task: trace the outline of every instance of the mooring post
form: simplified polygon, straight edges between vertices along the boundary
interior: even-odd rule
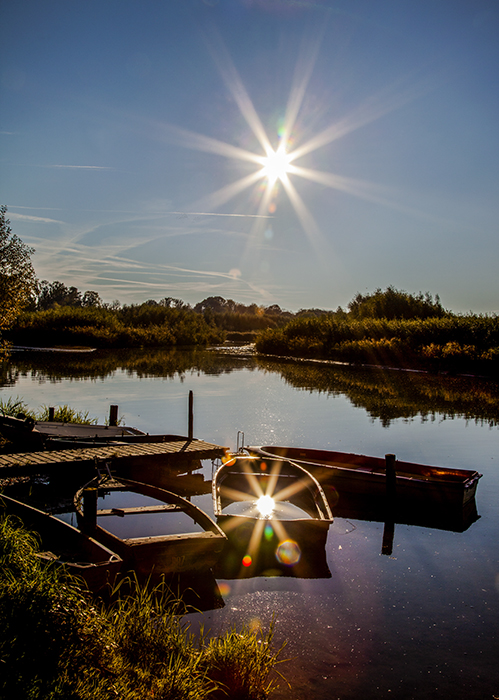
[[[382,544],[382,554],[387,555],[392,555],[393,546],[395,519],[396,476],[396,468],[395,466],[396,458],[394,454],[385,454],[386,483],[386,498],[385,521]]]
[[[110,408],[109,421],[109,425],[112,426],[117,426],[118,424],[118,405],[111,405]]]
[[[97,513],[98,491],[94,488],[88,488],[83,491],[83,517],[85,526],[92,529],[96,527],[97,521]]]
[[[54,421],[55,411],[54,407],[49,407],[48,412],[48,421],[50,422]]]
[[[193,390],[189,391],[188,415],[188,439],[191,440],[193,439]]]

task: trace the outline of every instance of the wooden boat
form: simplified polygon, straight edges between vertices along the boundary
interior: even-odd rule
[[[289,459],[309,470],[321,483],[333,485],[340,500],[342,493],[368,494],[382,498],[386,495],[386,460],[381,458],[333,451],[303,448],[272,446],[254,446],[247,448],[250,453],[263,457]],[[395,492],[396,500],[402,499],[410,502],[437,503],[443,506],[463,506],[474,499],[478,482],[482,475],[475,471],[429,466],[395,460]]]
[[[108,548],[91,537],[56,517],[22,502],[1,494],[0,499],[0,507],[2,504],[7,514],[16,516],[22,520],[26,528],[35,531],[39,534],[41,542],[41,550],[38,555],[45,562],[56,562],[65,566],[70,573],[83,579],[91,591],[97,592],[105,587],[107,583],[113,583],[122,566],[122,559]]]
[[[285,460],[270,459],[238,454],[228,456],[228,460],[218,468],[214,476],[212,490],[214,512],[218,522],[230,540],[215,571],[226,578],[276,573],[306,577],[326,577],[330,575],[325,556],[325,546],[329,527],[333,517],[323,490],[317,480],[301,466]]]
[[[227,538],[216,523],[198,507],[182,497],[166,490],[139,482],[121,478],[98,477],[78,491],[74,499],[80,529],[85,531],[120,555],[128,567],[142,574],[168,574],[214,567]]]
[[[31,449],[36,450],[43,449],[47,440],[55,438],[66,439],[77,439],[89,441],[102,440],[116,440],[131,436],[146,435],[141,431],[132,427],[124,426],[90,425],[86,424],[37,421],[29,418],[24,419],[7,416],[0,416],[0,432],[5,439],[21,445],[25,451]]]

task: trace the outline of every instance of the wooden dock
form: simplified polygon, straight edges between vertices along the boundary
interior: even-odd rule
[[[94,469],[108,462],[113,469],[121,472],[136,471],[137,468],[149,468],[163,467],[178,470],[192,471],[200,466],[200,460],[221,458],[226,452],[228,448],[195,439],[179,439],[170,441],[157,443],[145,443],[115,444],[102,447],[19,453],[0,455],[0,479],[15,476],[56,473],[64,474],[75,473],[82,469]]]

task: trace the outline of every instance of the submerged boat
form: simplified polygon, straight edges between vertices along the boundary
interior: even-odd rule
[[[249,452],[263,458],[276,459],[289,459],[307,469],[323,484],[333,484],[340,500],[343,492],[348,493],[367,494],[383,498],[386,493],[386,459],[355,454],[316,449],[275,446],[253,446],[247,448]],[[394,488],[397,501],[401,499],[411,502],[415,501],[433,503],[448,507],[462,507],[474,499],[478,482],[482,475],[476,471],[430,466],[394,460],[395,473]]]
[[[227,578],[245,576],[282,574],[302,577],[329,577],[330,573],[326,563],[325,548],[328,530],[333,517],[323,489],[315,478],[302,467],[286,460],[261,458],[247,455],[228,455],[228,460],[217,469],[213,479],[212,492],[214,512],[219,524],[228,537],[229,542],[216,570],[218,575]]]
[[[142,574],[166,574],[210,568],[214,566],[225,544],[226,536],[216,523],[198,507],[186,499],[164,489],[131,480],[107,476],[97,478],[78,491],[75,497],[75,505],[80,529],[85,531],[120,555],[128,567]]]
[[[112,584],[120,570],[123,563],[121,557],[93,538],[56,517],[22,502],[2,494],[0,498],[0,506],[4,506],[6,514],[16,516],[21,519],[25,527],[38,533],[41,541],[41,548],[38,556],[45,562],[55,562],[65,566],[70,573],[83,579],[91,591],[97,592],[105,587],[108,583]]]
[[[9,416],[0,416],[0,432],[4,438],[14,443],[20,444],[24,450],[32,449],[37,450],[43,449],[48,441],[56,439],[63,440],[78,440],[90,443],[98,441],[100,442],[122,440],[128,437],[147,436],[143,432],[135,428],[127,426],[117,426],[70,423],[64,423],[52,421],[38,421],[28,418],[22,419]]]

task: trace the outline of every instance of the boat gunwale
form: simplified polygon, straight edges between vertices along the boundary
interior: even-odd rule
[[[224,513],[221,504],[221,494],[220,489],[222,485],[220,478],[226,472],[228,477],[232,472],[227,471],[233,467],[237,458],[246,459],[253,459],[247,455],[238,453],[234,455],[217,469],[212,480],[212,497],[214,513],[217,519],[236,519],[240,518],[249,521],[264,521],[271,522],[275,520],[281,523],[312,523],[316,525],[320,523],[329,526],[334,520],[326,495],[319,481],[305,468],[291,460],[279,458],[266,459],[267,462],[271,461],[290,464],[300,476],[289,474],[278,475],[278,478],[303,479],[305,488],[309,491],[312,497],[318,517],[302,518],[275,519],[271,517],[259,518],[242,514],[230,514]],[[259,472],[251,475],[262,478],[271,478],[273,474],[265,472]],[[239,471],[233,471],[234,476],[244,476],[247,472]],[[240,502],[247,502],[243,498]],[[321,505],[317,504],[319,499]]]
[[[153,536],[158,542],[162,540],[168,542],[173,537],[177,538],[186,535],[201,538],[206,532],[210,532],[215,539],[225,540],[226,536],[216,522],[200,508],[181,496],[165,489],[141,482],[120,477],[109,479],[99,479],[98,477],[93,479],[77,491],[74,500],[75,508],[79,519],[83,521],[84,515],[81,503],[85,489],[95,488],[98,494],[99,490],[108,491],[121,491],[125,493],[131,490],[153,498],[164,503],[173,503],[189,516],[198,525],[202,528],[202,533],[180,533],[173,535],[161,535]],[[128,540],[149,540],[151,536],[140,538],[121,538],[97,523],[92,527],[92,531],[105,533],[117,542],[126,544]],[[100,517],[99,510],[96,517]]]
[[[62,555],[58,554],[55,547],[54,551],[46,548],[36,553],[38,557],[48,564],[53,562],[66,567],[77,574],[80,570],[86,572],[102,568],[120,568],[123,562],[122,557],[106,545],[90,535],[51,514],[41,510],[32,505],[6,495],[2,492],[0,499],[5,501],[19,511],[26,511],[26,515],[39,520],[41,526],[48,523],[48,527],[56,528],[73,542],[82,541],[93,552],[108,556],[98,561],[84,561],[83,558],[79,561],[66,560]],[[17,512],[9,514],[14,516],[23,522],[26,528],[37,533],[40,540],[40,546],[42,546],[47,535],[37,530],[37,525],[34,520],[26,523],[22,515]],[[9,512],[8,504],[4,511]]]
[[[343,474],[349,478],[362,478],[366,475],[384,478],[386,474],[383,458],[353,453],[343,453],[312,448],[301,448],[278,446],[264,445],[260,446],[248,446],[248,452],[264,457],[286,459],[313,467],[335,470],[337,478],[341,478]],[[438,485],[443,482],[446,486],[469,489],[473,487],[483,475],[475,470],[466,470],[432,466],[395,460],[396,478],[408,482]],[[335,461],[330,458],[321,458],[320,455],[331,455],[329,454],[342,455],[346,458],[353,458],[354,461]],[[362,464],[357,464],[354,460],[371,460],[376,461],[376,465],[372,467]],[[304,455],[285,457],[289,451],[303,452]],[[420,469],[431,473],[417,473]],[[281,449],[283,453],[276,452]]]

